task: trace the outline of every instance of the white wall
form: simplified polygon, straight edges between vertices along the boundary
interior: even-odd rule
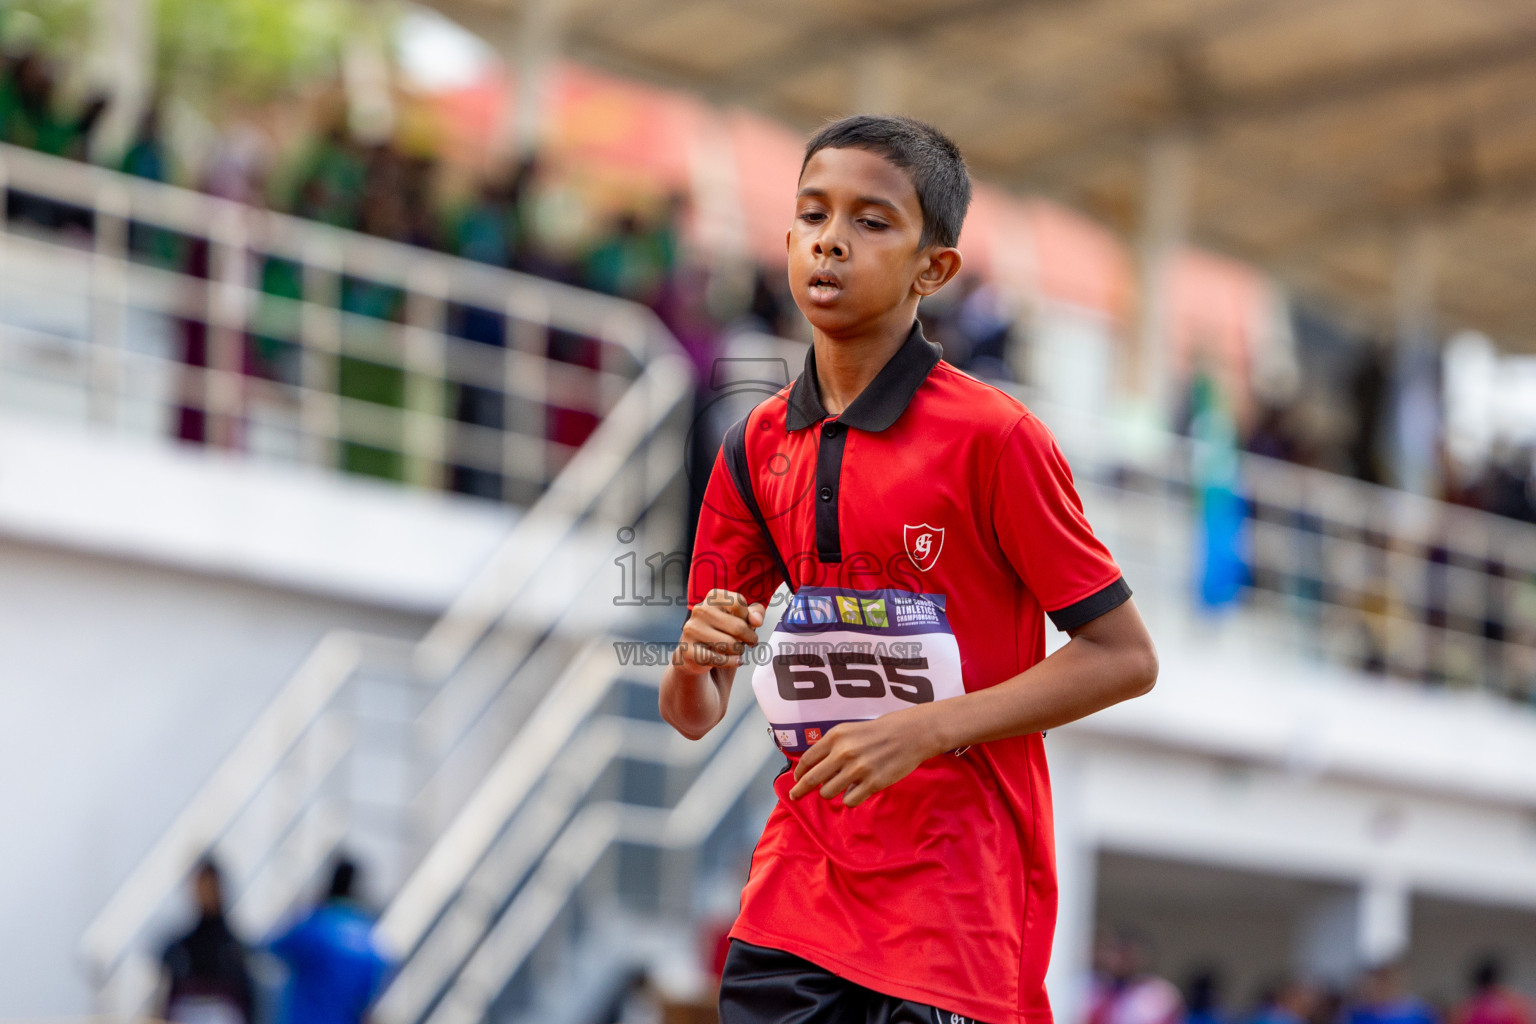
[[[75,950],[84,927],[323,634],[335,626],[416,639],[488,559],[517,517],[510,507],[246,459],[235,455],[50,421],[0,415],[0,1018],[64,1016],[89,1011],[89,990]]]
[[[429,618],[230,580],[10,542],[0,545],[0,822],[0,1017],[53,1016],[88,1012],[88,989],[75,955],[83,928],[322,634],[331,627],[348,626],[409,638],[421,634]]]

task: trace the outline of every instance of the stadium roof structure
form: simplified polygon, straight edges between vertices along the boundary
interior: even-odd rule
[[[489,38],[514,38],[517,25],[559,23],[560,52],[602,68],[755,109],[804,128],[857,109],[897,110],[938,123],[959,142],[976,171],[993,182],[1066,200],[1134,237],[1148,204],[1149,154],[1174,145],[1187,157],[1180,190],[1189,240],[1256,262],[1307,293],[1336,297],[1384,327],[1391,323],[1408,237],[1432,237],[1434,294],[1441,325],[1479,327],[1509,347],[1536,351],[1536,7],[1522,0],[628,0],[431,0],[432,6]]]

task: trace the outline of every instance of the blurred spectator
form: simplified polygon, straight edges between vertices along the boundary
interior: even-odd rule
[[[242,122],[235,124],[221,134],[209,155],[202,172],[201,189],[210,195],[250,205],[264,205],[269,142],[259,129]]]
[[[291,209],[296,215],[344,228],[357,228],[361,218],[361,204],[367,173],[367,166],[359,149],[348,134],[343,115],[338,113],[308,151],[300,159]]]
[[[646,968],[638,967],[626,974],[612,1000],[604,1011],[595,1019],[598,1024],[662,1024],[664,1016],[661,1000]]]
[[[1402,967],[1396,963],[1386,963],[1373,968],[1364,977],[1355,1003],[1347,1009],[1345,1024],[1437,1024],[1435,1015],[1426,1003],[1407,992]]]
[[[782,274],[771,274],[760,265],[754,269],[752,292],[747,315],[750,320],[750,329],[782,337],[795,337],[799,333],[794,323],[796,311],[792,300],[786,293],[787,285]]]
[[[1503,985],[1503,965],[1497,958],[1487,957],[1477,964],[1471,975],[1471,995],[1451,1014],[1451,1024],[1532,1024],[1536,1019],[1530,1001]]]
[[[154,181],[167,182],[171,176],[169,153],[162,136],[159,100],[155,100],[144,114],[137,131],[121,161],[120,170],[129,175]],[[178,269],[186,258],[185,239],[171,231],[134,221],[129,227],[129,249],[135,256],[156,265],[172,269]]]
[[[21,54],[0,71],[0,141],[30,148],[54,155],[83,158],[91,131],[107,105],[107,97],[100,95],[92,96],[76,111],[66,111],[57,98],[56,73],[51,64],[40,51],[33,49]]]
[[[193,877],[193,889],[199,916],[193,928],[167,946],[161,959],[166,977],[166,991],[161,1017],[174,1024],[253,1024],[253,988],[247,967],[245,949],[226,924],[221,871],[211,857],[200,860]]]
[[[1318,991],[1312,986],[1297,979],[1287,979],[1267,990],[1261,997],[1259,1005],[1249,1024],[1311,1024],[1318,1009],[1320,1001]]]
[[[767,333],[793,337],[804,331],[777,268],[755,267],[749,293],[746,274],[683,266],[679,243],[687,196],[674,193],[653,216],[645,199],[634,196],[595,230],[591,200],[575,176],[556,173],[535,155],[489,178],[454,210],[442,207],[435,158],[389,144],[364,146],[349,132],[343,92],[339,86],[325,96],[310,133],[268,194],[273,139],[244,120],[214,142],[202,167],[178,167],[165,136],[159,100],[152,104],[118,165],[125,173],[164,182],[182,172],[210,194],[250,203],[264,203],[302,217],[634,299],[653,307],[701,367],[709,363],[721,324],[745,316]],[[1256,453],[1377,482],[1389,479],[1395,387],[1392,343],[1352,333],[1335,316],[1297,304],[1290,315],[1310,384],[1293,395],[1265,394],[1241,446]],[[54,62],[33,41],[0,62],[0,141],[82,159],[108,100],[101,95],[70,103]],[[997,286],[968,273],[920,307],[926,330],[952,364],[984,378],[1013,379],[1016,322]],[[1526,440],[1503,440],[1483,467],[1462,465],[1444,476],[1447,499],[1519,520],[1536,523],[1536,452]],[[245,368],[270,380],[295,383],[297,375],[297,303],[303,296],[298,266],[279,259],[261,257],[262,292],[278,301],[262,301]],[[195,274],[206,260],[193,239],[137,223],[129,229],[135,257]],[[346,359],[336,372],[345,397],[399,407],[401,372]],[[7,204],[9,216],[87,235],[94,228],[89,211],[11,191]],[[340,303],[346,311],[396,323],[404,317],[399,290],[348,276],[342,283]],[[507,325],[500,311],[449,306],[450,332],[471,341],[504,346]],[[350,469],[398,479],[403,459],[392,442],[376,449],[347,448],[342,461]],[[500,413],[500,393],[483,388],[448,397],[464,422],[495,428]],[[198,326],[180,324],[186,365],[205,366]],[[197,441],[207,432],[197,408],[180,412],[176,433]],[[557,358],[590,366],[590,345],[569,339],[556,343]],[[567,444],[588,432],[586,414],[577,409],[573,428],[561,427]],[[475,493],[492,493],[489,476],[464,486]],[[1423,399],[1413,408],[1420,417],[1434,413]]]
[[[1344,993],[1336,987],[1329,986],[1316,991],[1310,1014],[1307,1017],[1307,1024],[1340,1024],[1346,1002]]]
[[[1002,292],[994,285],[978,277],[968,277],[960,297],[957,324],[969,351],[969,358],[963,369],[985,379],[1008,381],[1014,380],[1009,359],[1014,320],[1005,308]]]
[[[1186,1015],[1184,1024],[1226,1024],[1227,1018],[1220,1006],[1221,986],[1219,975],[1214,970],[1202,970],[1191,978],[1185,992]]]
[[[158,101],[154,101],[141,120],[135,135],[122,159],[120,169],[129,175],[159,182],[169,181],[171,176],[168,152],[161,131],[161,121]]]
[[[600,239],[585,261],[585,284],[595,290],[654,306],[670,269],[669,232],[665,224],[646,230],[635,212],[624,212],[616,217],[609,232]]]
[[[449,230],[450,250],[461,257],[499,267],[510,267],[515,243],[515,220],[509,207],[507,191],[488,178],[481,183],[472,197],[452,218],[452,225]]]
[[[1152,944],[1144,935],[1126,932],[1101,936],[1095,947],[1095,975],[1087,1024],[1178,1024],[1184,1017],[1183,1000],[1176,986],[1151,971]]]
[[[336,860],[325,900],[296,924],[269,943],[269,950],[286,964],[289,972],[279,1024],[360,1024],[381,987],[388,965],[373,936],[374,919],[354,897],[359,888],[359,869],[354,862],[343,856]]]
[[[1477,503],[1486,510],[1502,516],[1529,522],[1536,522],[1536,482],[1533,478],[1533,465],[1536,461],[1536,450],[1529,446],[1517,447],[1506,442],[1497,446],[1480,484],[1476,489]]]

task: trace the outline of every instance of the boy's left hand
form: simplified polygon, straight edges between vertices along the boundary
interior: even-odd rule
[[[788,796],[794,801],[819,788],[821,797],[831,799],[841,793],[845,806],[857,806],[870,796],[902,779],[924,761],[942,751],[935,749],[931,731],[918,708],[888,714],[868,721],[840,723],[831,729],[802,755],[794,770],[796,781]]]

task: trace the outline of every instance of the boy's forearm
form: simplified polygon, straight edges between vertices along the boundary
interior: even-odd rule
[[[1060,727],[1148,691],[1157,677],[1155,657],[1150,650],[1114,649],[1077,637],[1051,656],[1021,674],[989,688],[923,707],[929,719],[925,726],[935,753]]]
[[[711,671],[689,672],[674,662],[664,670],[660,686],[659,709],[664,720],[689,739],[697,739],[703,736],[723,718],[731,680],[718,681]]]

